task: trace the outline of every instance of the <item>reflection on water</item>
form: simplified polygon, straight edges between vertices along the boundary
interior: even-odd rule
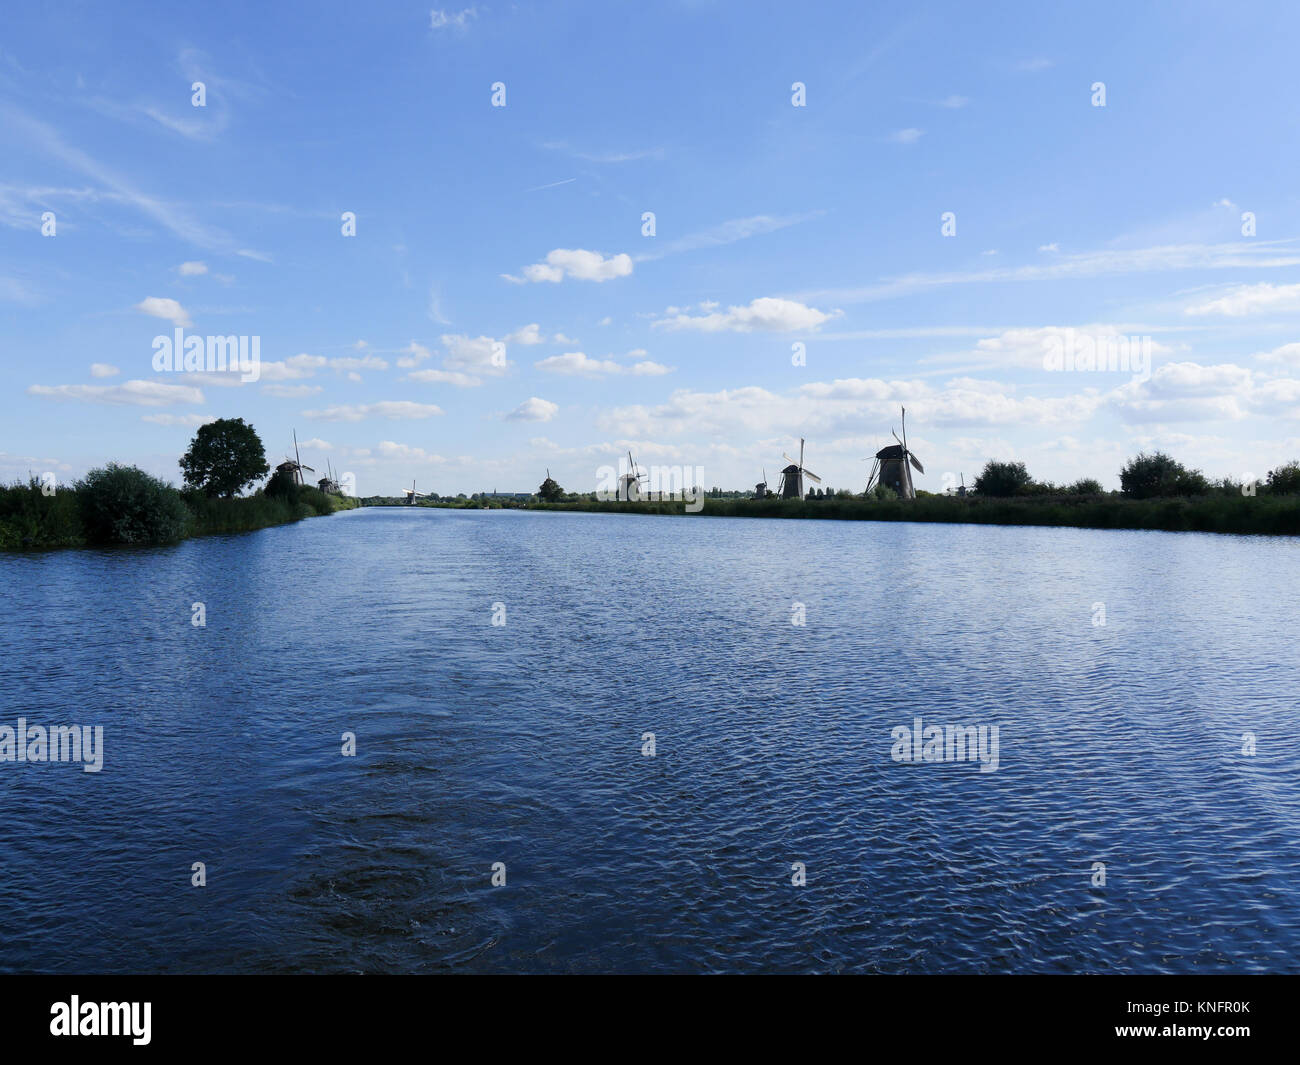
[[[0,762],[0,969],[139,971],[1295,971],[1300,950],[1300,754],[1295,646],[1300,543],[1275,539],[1082,530],[402,509],[356,511],[238,537],[190,541],[172,549],[0,556],[0,723],[103,725],[104,768]],[[891,759],[892,728],[926,724],[999,727],[997,772],[970,761],[905,764]],[[190,887],[192,863],[206,863],[207,887]],[[191,626],[192,603],[205,603],[206,628]],[[340,754],[345,732],[356,734],[356,757]],[[493,863],[505,863],[505,886],[491,886]]]

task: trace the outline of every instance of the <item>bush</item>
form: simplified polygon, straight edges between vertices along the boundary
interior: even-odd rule
[[[1120,472],[1121,489],[1125,496],[1136,499],[1201,495],[1210,489],[1207,480],[1200,471],[1188,469],[1166,454],[1156,452],[1150,455],[1143,453],[1130,460]]]
[[[1089,478],[1082,478],[1067,487],[1065,490],[1067,494],[1076,495],[1099,495],[1103,494],[1104,490],[1100,482],[1095,479]]]
[[[1023,462],[1018,463],[989,461],[975,480],[974,489],[977,494],[984,496],[1007,497],[1026,493],[1033,482]]]
[[[33,547],[45,548],[77,546],[85,542],[84,532],[76,496],[68,485],[48,494],[37,478],[31,477],[27,483],[17,482],[9,486],[0,487],[0,550],[11,550]]]
[[[135,467],[111,463],[104,468],[92,470],[75,487],[86,538],[90,543],[143,544],[171,543],[182,539],[186,533],[189,515],[179,493],[173,487]]]
[[[1279,495],[1300,493],[1300,462],[1292,461],[1269,472],[1267,479],[1267,486],[1270,493]]]

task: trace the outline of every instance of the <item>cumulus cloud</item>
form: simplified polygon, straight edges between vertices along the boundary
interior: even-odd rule
[[[551,420],[559,410],[558,404],[536,397],[530,397],[505,416],[508,420],[523,421],[535,421],[546,422]]]
[[[27,389],[29,395],[66,400],[77,400],[118,405],[153,406],[161,407],[182,403],[203,403],[204,399],[201,390],[195,387],[144,380],[132,380],[116,385],[59,385],[55,386],[33,385]]]
[[[148,297],[135,306],[135,309],[154,317],[170,321],[174,326],[187,328],[193,324],[189,312],[184,309],[179,302],[170,298]]]
[[[195,427],[218,420],[215,415],[189,414],[180,415],[163,413],[165,414],[153,414],[140,416],[142,421],[165,426],[174,426]]]
[[[1195,316],[1204,315],[1222,315],[1232,317],[1240,317],[1262,312],[1291,312],[1300,310],[1300,284],[1278,285],[1265,282],[1236,286],[1212,299],[1186,307],[1184,313]]]
[[[303,411],[305,417],[326,421],[338,421],[353,422],[373,418],[386,418],[392,420],[416,420],[440,415],[444,412],[436,405],[405,401],[383,401],[361,405],[341,405],[319,410]]]
[[[569,352],[538,361],[535,366],[543,371],[571,376],[595,377],[621,375],[654,376],[672,372],[672,368],[645,359],[628,367],[610,359],[594,359],[581,352]]]
[[[90,369],[92,377],[99,378],[104,378],[118,375],[121,371],[117,367],[109,364],[96,362],[91,365]]]
[[[521,327],[505,337],[506,341],[527,346],[535,345],[543,343],[545,338],[540,334],[540,327],[538,323],[532,323]]]
[[[505,342],[487,336],[471,337],[460,334],[445,334],[440,338],[446,350],[444,365],[448,369],[466,371],[471,373],[498,376],[505,373],[510,364],[506,356]]]
[[[629,255],[622,253],[606,257],[600,252],[578,249],[556,249],[548,253],[544,262],[525,266],[522,278],[507,274],[501,276],[515,283],[538,282],[558,283],[567,277],[576,280],[600,282],[630,275],[633,271],[633,261]]]
[[[756,298],[747,306],[731,306],[724,312],[713,310],[694,317],[676,308],[668,308],[669,316],[653,323],[653,327],[673,330],[696,330],[704,332],[732,331],[745,333],[763,331],[774,332],[813,331],[839,312],[828,313],[792,300],[773,297]]]
[[[435,384],[440,383],[450,384],[459,387],[474,387],[483,384],[482,379],[463,372],[433,368],[415,371],[407,375],[407,379],[415,382]]]

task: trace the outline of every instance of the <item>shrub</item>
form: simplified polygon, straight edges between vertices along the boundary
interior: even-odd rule
[[[1073,495],[1099,495],[1103,494],[1104,490],[1100,482],[1092,478],[1083,478],[1070,485],[1065,489],[1066,493]]]
[[[1130,460],[1120,472],[1121,490],[1127,497],[1138,499],[1199,495],[1207,493],[1209,486],[1207,480],[1200,471],[1188,469],[1166,454],[1157,452],[1149,455],[1143,453]]]
[[[1026,493],[1033,482],[1023,462],[1005,462],[989,461],[975,480],[974,487],[975,492],[982,496],[1005,497]]]
[[[143,544],[176,542],[185,536],[189,515],[179,493],[173,487],[135,467],[111,463],[106,467],[90,471],[75,487],[86,538],[93,543]]]

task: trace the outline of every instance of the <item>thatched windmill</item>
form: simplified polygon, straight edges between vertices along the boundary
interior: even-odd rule
[[[412,489],[402,489],[406,496],[406,504],[411,505],[415,503],[417,498],[425,498],[426,494],[415,491],[416,482],[413,478]]]
[[[620,478],[616,498],[625,501],[635,501],[641,499],[641,485],[643,480],[647,479],[647,475],[641,473],[635,463],[630,449],[628,453],[629,467],[629,472]]]
[[[911,466],[924,475],[924,467],[906,445],[905,408],[902,408],[902,440],[891,431],[898,443],[881,449],[876,454],[872,472],[866,490],[869,494],[877,483],[895,491],[901,499],[915,499],[915,491],[911,475]]]
[[[790,465],[786,466],[782,472],[782,478],[778,493],[782,498],[803,498],[803,480],[805,476],[811,481],[820,484],[822,479],[805,467],[803,463],[805,439],[800,438],[800,454],[798,462],[783,452],[783,456]]]

